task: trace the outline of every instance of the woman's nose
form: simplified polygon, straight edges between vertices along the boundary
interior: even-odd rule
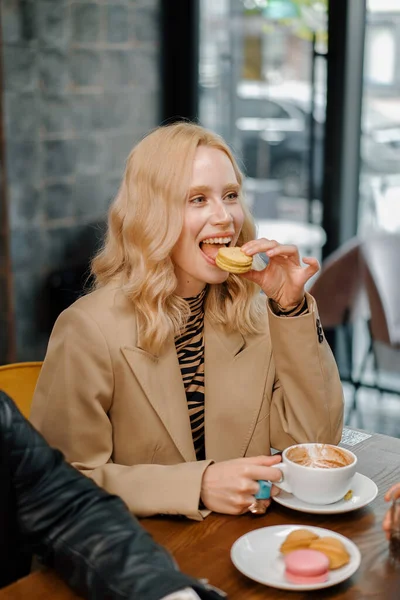
[[[212,213],[212,218],[211,220],[213,225],[230,223],[232,220],[232,216],[229,211],[225,204],[221,202],[217,202],[214,206]]]

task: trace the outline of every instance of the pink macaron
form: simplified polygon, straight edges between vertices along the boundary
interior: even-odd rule
[[[285,567],[285,577],[290,582],[296,584],[322,583],[328,580],[329,564],[329,560],[326,555],[319,551],[308,549],[301,549],[290,552],[284,557]]]

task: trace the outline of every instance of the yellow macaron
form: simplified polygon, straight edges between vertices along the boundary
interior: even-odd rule
[[[323,552],[329,559],[330,563],[329,569],[334,569],[342,567],[350,561],[350,556],[342,542],[336,538],[327,536],[312,541],[308,548]]]
[[[280,547],[280,551],[282,554],[286,554],[294,550],[310,548],[309,547],[311,543],[319,538],[319,536],[309,530],[305,529],[300,529],[290,532]]]
[[[215,260],[216,264],[220,269],[236,274],[245,273],[251,269],[253,260],[251,256],[247,256],[239,247],[224,247],[219,249]]]

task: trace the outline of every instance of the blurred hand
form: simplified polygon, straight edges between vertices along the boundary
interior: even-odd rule
[[[212,511],[225,514],[238,515],[245,513],[254,501],[254,496],[259,490],[258,480],[280,481],[282,474],[280,470],[270,466],[281,462],[281,456],[260,456],[256,457],[242,458],[212,464],[206,469],[203,475],[201,490],[201,499],[204,505]],[[279,493],[278,487],[272,486],[270,495],[275,495]],[[269,506],[271,500],[264,500],[265,506]]]
[[[305,257],[301,261],[308,266],[301,265],[298,249],[293,245],[282,245],[275,241],[262,238],[247,242],[240,248],[244,253],[250,256],[260,253],[265,253],[269,259],[268,265],[261,271],[252,270],[240,276],[257,283],[267,296],[267,297],[275,301],[283,308],[293,308],[301,302],[304,296],[304,285],[320,268],[317,258]]]
[[[400,498],[400,482],[391,487],[386,493],[384,497],[385,501],[389,502],[395,499]],[[383,529],[385,532],[386,537],[389,541],[390,536],[391,524],[391,513],[390,508],[386,514],[383,521]]]

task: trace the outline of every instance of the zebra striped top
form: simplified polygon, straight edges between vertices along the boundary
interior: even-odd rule
[[[175,344],[187,400],[194,447],[197,460],[205,460],[204,413],[204,302],[207,286],[199,295],[186,299],[191,309],[191,314],[183,332],[175,338]],[[286,317],[300,316],[309,312],[305,296],[298,306],[286,311],[276,303],[270,300],[271,307],[277,316]]]
[[[191,309],[191,314],[184,330],[180,335],[175,337],[175,344],[187,400],[192,434],[197,460],[205,460],[204,421],[204,301],[207,287],[200,294],[195,297],[186,299]]]

